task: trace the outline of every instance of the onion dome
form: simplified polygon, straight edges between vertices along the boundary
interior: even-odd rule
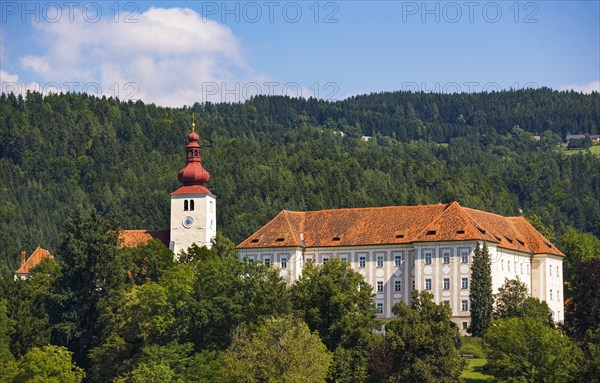
[[[178,174],[178,180],[186,186],[199,185],[203,185],[209,181],[211,175],[201,166],[201,154],[199,142],[199,136],[195,131],[195,122],[192,126],[192,131],[188,136],[188,143],[186,147],[186,164],[183,169],[180,170]]]

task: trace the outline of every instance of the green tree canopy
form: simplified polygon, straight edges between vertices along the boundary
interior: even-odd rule
[[[504,318],[521,317],[520,313],[524,302],[529,295],[527,287],[523,282],[518,279],[506,279],[503,285],[498,290],[498,292],[495,297],[495,304],[493,314],[495,318]]]
[[[567,305],[566,318],[567,328],[570,334],[582,339],[586,334],[588,330],[595,331],[600,325],[600,259],[592,259],[580,263],[575,271],[571,286],[574,295]]]
[[[331,367],[331,380],[339,382],[363,381],[367,375],[367,367],[368,359],[373,347],[374,337],[372,332],[375,309],[373,301],[372,287],[364,283],[363,276],[353,270],[349,264],[338,259],[333,259],[322,265],[316,265],[310,262],[304,266],[302,277],[291,288],[292,306],[297,315],[304,320],[312,331],[317,331],[327,348],[334,353],[334,361]]]
[[[80,383],[85,376],[84,371],[72,362],[72,353],[63,347],[50,345],[39,348],[34,348],[31,350],[19,360],[19,372],[13,383]]]
[[[579,382],[578,374],[582,360],[581,350],[569,339],[554,329],[532,318],[512,318],[510,319],[498,319],[485,333],[484,338],[489,347],[488,358],[491,369],[495,377],[501,382],[535,382],[556,383]]]
[[[7,314],[7,305],[5,299],[0,298],[0,381],[5,382],[11,382],[13,378],[17,373],[18,369],[13,355],[10,351],[9,347],[11,336],[14,331],[14,321],[11,320]]]
[[[270,318],[252,333],[248,334],[242,331],[237,334],[230,348],[225,354],[224,359],[227,382],[256,383],[301,383],[305,382],[324,383],[331,360],[331,355],[316,333],[312,333],[306,324],[288,317]]]
[[[125,261],[117,255],[117,234],[114,223],[102,217],[94,211],[81,211],[69,220],[64,238],[57,255],[62,272],[56,286],[51,319],[53,326],[53,339],[55,343],[66,346],[74,352],[76,361],[87,367],[87,354],[97,335],[103,333],[101,315],[104,307],[108,306],[109,300],[116,298],[120,293],[120,288],[126,283],[127,271]]]
[[[491,261],[487,245],[485,242],[481,248],[478,243],[475,250],[471,267],[471,284],[469,293],[471,321],[469,328],[470,333],[474,336],[481,336],[487,328],[491,325],[493,305],[491,266]]]
[[[388,359],[387,370],[379,370],[378,375],[379,381],[388,382],[460,382],[460,375],[463,368],[466,364],[459,353],[461,339],[458,328],[451,320],[451,310],[446,304],[434,304],[433,295],[425,291],[421,292],[414,290],[410,306],[402,301],[395,304],[392,310],[397,317],[386,324],[384,342],[373,356]]]

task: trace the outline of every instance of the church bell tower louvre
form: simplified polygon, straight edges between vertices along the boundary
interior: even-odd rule
[[[201,165],[201,152],[199,142],[199,136],[195,131],[195,122],[192,122],[192,131],[188,136],[188,143],[186,147],[186,165],[178,172],[178,180],[184,185],[171,193],[170,237],[169,248],[176,256],[181,250],[185,251],[192,245],[211,247],[211,241],[216,237],[216,198],[205,185],[210,180],[210,175]]]

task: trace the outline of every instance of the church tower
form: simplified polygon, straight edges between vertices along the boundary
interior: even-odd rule
[[[200,247],[204,246],[211,247],[211,241],[216,237],[216,197],[204,185],[211,179],[209,174],[201,165],[201,154],[198,135],[195,131],[195,123],[192,123],[192,131],[188,136],[188,143],[186,147],[186,165],[178,172],[178,179],[183,185],[171,194],[170,241],[169,248],[176,256],[181,250],[186,251],[194,243]]]

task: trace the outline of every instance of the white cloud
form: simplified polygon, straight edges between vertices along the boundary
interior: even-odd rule
[[[268,76],[256,74],[245,61],[240,43],[229,28],[210,20],[205,20],[195,11],[185,8],[151,8],[144,12],[134,15],[134,23],[114,22],[111,18],[92,23],[80,18],[70,22],[67,17],[55,23],[44,23],[34,25],[47,49],[42,55],[21,56],[20,62],[22,67],[35,73],[43,83],[56,82],[65,90],[84,91],[94,94],[117,95],[121,99],[139,99],[167,106],[189,105],[197,101],[220,101],[222,94],[202,91],[216,83],[220,89],[235,89],[236,85],[257,81],[268,81]],[[234,101],[241,101],[244,97],[238,95]]]
[[[18,75],[15,75],[2,70],[0,70],[0,83],[4,84],[5,83],[18,83],[19,80]]]
[[[597,81],[592,81],[586,84],[581,85],[577,84],[571,84],[563,86],[560,87],[560,90],[572,90],[578,92],[584,93],[585,94],[589,94],[595,91],[596,92],[600,92],[600,80],[595,80]]]

